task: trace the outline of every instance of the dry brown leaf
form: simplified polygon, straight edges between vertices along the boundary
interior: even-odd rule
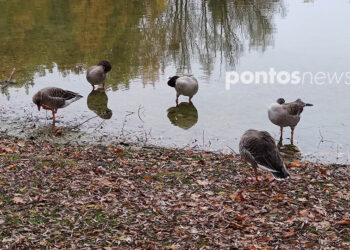
[[[302,210],[298,212],[300,216],[303,216],[304,217],[308,215],[309,213],[310,212],[306,209],[304,210]]]
[[[282,237],[285,238],[287,238],[295,235],[297,234],[293,231],[291,231],[283,233]]]
[[[336,224],[342,225],[346,225],[350,224],[350,220],[344,220],[342,221],[337,221]]]
[[[196,181],[199,185],[204,186],[208,186],[209,182],[205,180],[198,180]]]
[[[16,204],[25,204],[26,203],[24,199],[20,197],[16,196],[18,197],[14,197],[12,201]]]

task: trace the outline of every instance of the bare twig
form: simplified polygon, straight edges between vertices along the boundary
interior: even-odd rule
[[[107,120],[102,120],[102,122],[97,126],[96,127],[94,130],[95,132],[100,126],[101,128],[102,124]]]
[[[203,146],[204,148],[204,129],[202,135],[202,140]]]
[[[7,81],[5,81],[3,86],[0,88],[2,89],[6,88],[10,83],[14,74],[16,70],[16,68],[13,68],[12,72],[10,76]]]
[[[320,143],[324,142],[324,139],[320,129],[319,130],[319,134],[321,138]]]
[[[77,125],[72,128],[75,129],[79,127],[84,124],[90,120],[95,118],[99,116],[98,115],[94,116]]]
[[[138,116],[141,121],[144,122],[140,115],[140,109],[142,108],[140,103],[138,110]]]
[[[233,153],[235,154],[233,155],[238,155],[231,147],[227,146],[231,151]]]

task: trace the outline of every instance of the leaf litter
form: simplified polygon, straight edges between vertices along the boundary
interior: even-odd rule
[[[5,248],[101,248],[110,249],[114,247],[161,249],[215,248],[232,249],[314,249],[337,248],[350,249],[350,198],[349,165],[325,165],[307,162],[289,163],[292,179],[273,185],[268,184],[269,175],[261,170],[264,180],[258,183],[252,182],[253,170],[236,156],[203,151],[196,151],[151,147],[144,148],[124,147],[117,145],[102,146],[57,144],[36,140],[26,140],[0,136],[0,247]]]

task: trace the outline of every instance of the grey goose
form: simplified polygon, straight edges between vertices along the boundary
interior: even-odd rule
[[[52,111],[53,119],[54,123],[55,121],[55,113],[56,115],[58,109],[63,108],[80,99],[82,96],[77,93],[59,88],[53,87],[47,87],[40,90],[32,97],[33,103],[37,105],[39,112],[41,107],[43,107],[43,109],[50,110]]]
[[[112,68],[110,62],[106,61],[101,61],[96,65],[91,67],[87,70],[86,77],[89,83],[93,86],[93,90],[95,89],[95,85],[103,85],[103,91],[104,89],[104,85],[108,77],[108,73],[111,69]]]
[[[174,87],[176,91],[176,104],[178,104],[178,97],[181,95],[187,96],[189,97],[189,101],[190,103],[192,98],[198,91],[198,82],[196,78],[192,76],[174,76],[169,78],[168,84],[170,87]]]
[[[296,101],[288,103],[285,103],[285,100],[283,98],[279,98],[276,102],[271,104],[268,109],[268,116],[271,122],[276,125],[280,127],[281,133],[281,138],[282,140],[283,132],[283,127],[291,127],[291,141],[293,141],[294,131],[295,128],[299,122],[301,117],[301,113],[303,112],[304,107],[310,106],[314,105],[309,103],[304,103],[301,99],[297,99]]]
[[[273,177],[277,180],[282,180],[290,177],[290,176],[282,159],[279,152],[274,140],[268,132],[264,131],[252,130],[248,130],[242,136],[239,144],[239,148],[240,154],[242,159],[246,160],[254,169],[255,177],[258,182],[258,176],[257,169],[258,167],[262,169],[266,170],[272,173]]]

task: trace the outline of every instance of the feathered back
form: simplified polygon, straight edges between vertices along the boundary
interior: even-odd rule
[[[276,179],[281,179],[289,177],[289,174],[286,169],[277,147],[274,140],[270,134],[266,131],[248,130],[243,135],[240,141],[239,147],[240,153],[242,158],[246,160],[253,165],[257,165],[262,168],[269,170],[273,174]]]
[[[37,106],[45,105],[49,106],[55,109],[61,108],[66,106],[72,102],[82,98],[82,96],[77,93],[68,90],[64,90],[60,88],[52,87],[48,87],[42,89],[36,93],[33,97],[33,101]]]
[[[303,108],[307,106],[313,106],[313,104],[305,103],[299,99],[297,99],[297,100],[293,102],[287,103],[284,104],[287,109],[289,114],[292,115],[299,115],[303,112]]]

